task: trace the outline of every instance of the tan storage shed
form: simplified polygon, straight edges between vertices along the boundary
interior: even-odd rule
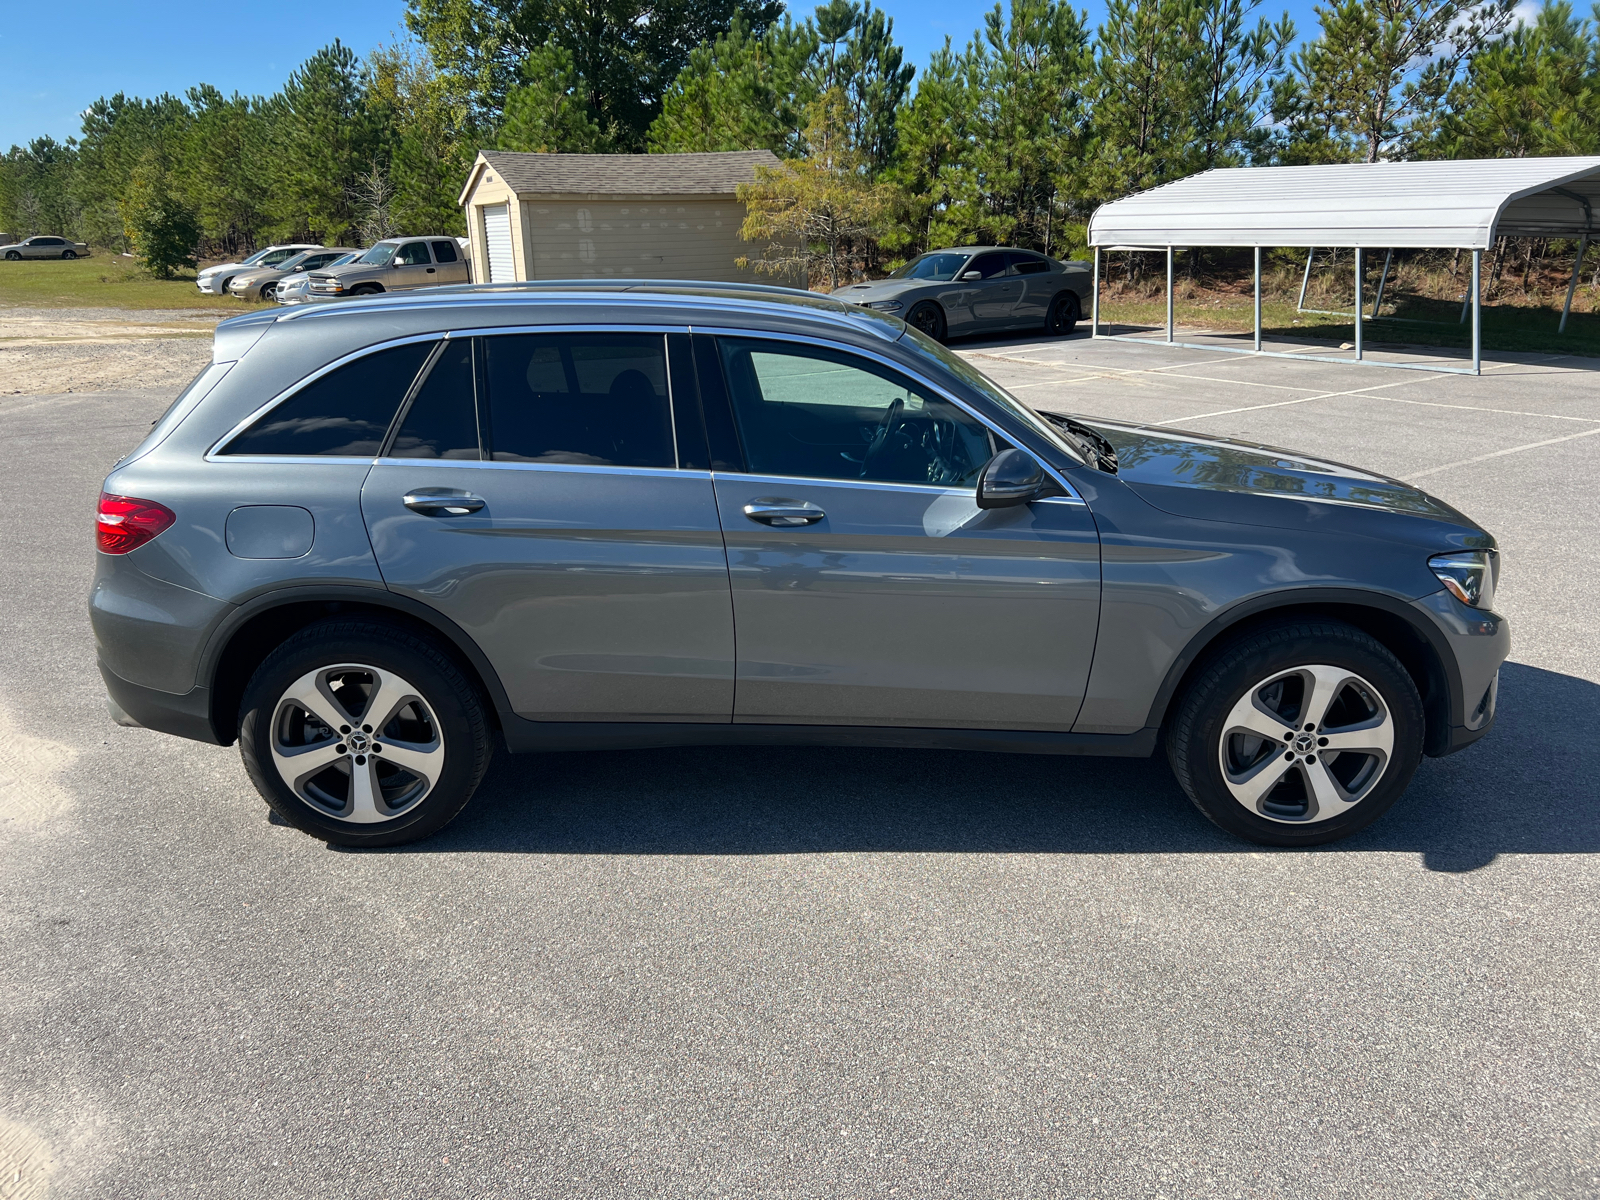
[[[756,166],[778,166],[777,157],[766,151],[645,155],[556,154],[481,151],[459,198],[467,214],[474,280],[492,282],[561,279],[677,279],[724,281],[755,280],[754,271],[736,268],[735,259],[758,254],[761,248],[739,238],[746,211],[735,195],[737,185],[754,181]]]

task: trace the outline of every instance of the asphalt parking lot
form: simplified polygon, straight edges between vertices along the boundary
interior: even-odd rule
[[[1150,421],[1295,447],[1417,481],[1495,531],[1507,556],[1500,605],[1515,624],[1497,731],[1465,754],[1424,763],[1407,798],[1374,828],[1329,849],[1268,852],[1231,840],[1192,811],[1161,762],[889,751],[710,749],[497,759],[476,802],[441,838],[396,852],[340,853],[268,820],[234,752],[110,724],[85,614],[98,480],[171,399],[165,390],[0,400],[0,630],[0,1197],[362,1197],[1578,1197],[1600,1192],[1600,783],[1600,557],[1600,360],[1496,359],[1481,380],[1073,339],[960,346],[977,365],[1040,407]]]

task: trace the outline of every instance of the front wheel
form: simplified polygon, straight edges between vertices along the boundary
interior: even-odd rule
[[[349,294],[353,297],[378,294],[384,291],[381,285],[374,283],[363,283],[352,288]]]
[[[8,261],[20,261],[22,256],[19,251],[7,251],[4,258]]]
[[[393,846],[424,838],[444,827],[469,802],[492,755],[488,722],[476,690],[453,661],[432,642],[398,626],[366,621],[329,621],[298,632],[265,659],[248,684],[241,711],[239,747],[248,775],[269,806],[288,823],[331,844],[355,847]]]
[[[947,324],[944,312],[936,302],[925,301],[915,305],[906,318],[907,323],[935,341],[942,343],[947,339]]]
[[[1050,336],[1066,336],[1072,333],[1080,317],[1079,303],[1072,293],[1063,293],[1053,300],[1047,317],[1046,330]]]
[[[1341,839],[1378,819],[1404,792],[1421,759],[1425,718],[1416,685],[1394,655],[1366,633],[1337,622],[1301,622],[1268,627],[1240,638],[1215,656],[1186,692],[1169,727],[1166,750],[1175,775],[1192,802],[1219,827],[1256,843],[1281,846],[1311,846]]]
[[[276,283],[270,283],[262,286],[259,291],[259,299],[263,302],[267,302],[273,299],[276,291]]]

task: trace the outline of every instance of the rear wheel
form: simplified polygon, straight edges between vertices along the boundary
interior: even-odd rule
[[[1304,622],[1270,627],[1239,639],[1212,660],[1182,698],[1168,732],[1167,752],[1176,777],[1194,804],[1217,825],[1246,839],[1267,845],[1306,846],[1334,841],[1355,832],[1380,817],[1403,793],[1421,759],[1424,717],[1416,685],[1397,659],[1377,641],[1353,627],[1335,622]]]
[[[77,257],[75,250],[70,249],[64,250],[61,256],[63,260],[71,260]]]
[[[942,343],[947,339],[947,324],[945,315],[941,307],[934,301],[924,301],[914,306],[906,319],[907,323],[935,341]]]
[[[1079,304],[1076,296],[1070,293],[1064,293],[1053,299],[1047,319],[1046,330],[1050,336],[1065,336],[1073,333],[1080,316]]]
[[[288,823],[329,843],[354,847],[392,846],[424,838],[444,827],[469,802],[492,755],[488,721],[475,687],[434,643],[407,630],[377,622],[347,621],[318,624],[294,635],[265,660],[249,682],[241,711],[239,747],[248,775],[269,806]]]

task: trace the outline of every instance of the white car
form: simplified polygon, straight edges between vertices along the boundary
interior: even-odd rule
[[[240,262],[225,263],[205,268],[198,273],[196,283],[198,290],[204,294],[225,295],[234,275],[253,267],[272,267],[304,251],[320,248],[320,244],[303,243],[273,245],[256,252]]]
[[[315,297],[309,292],[310,268],[279,278],[272,296],[281,305],[294,305],[310,303],[323,298]],[[363,251],[357,250],[348,252],[317,269],[325,269],[341,266],[353,261],[361,255]]]

